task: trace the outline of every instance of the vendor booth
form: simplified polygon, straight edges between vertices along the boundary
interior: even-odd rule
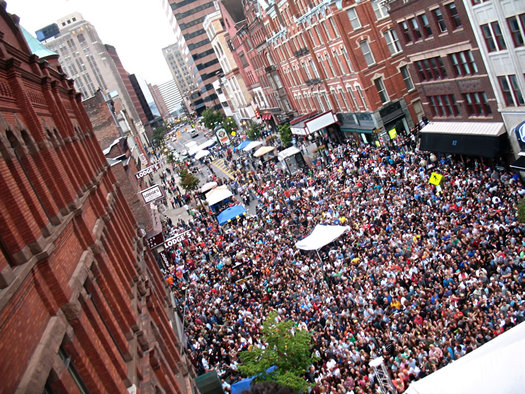
[[[244,147],[243,146],[242,150],[248,152],[262,145],[263,143],[259,141],[252,141]]]
[[[219,213],[231,202],[231,198],[233,195],[226,185],[217,187],[206,194],[206,200],[211,211],[215,213]]]
[[[242,216],[246,215],[246,210],[244,206],[240,205],[236,205],[231,207],[230,207],[221,212],[217,217],[218,222],[221,226],[233,220],[238,219]]]
[[[278,153],[277,157],[279,161],[282,165],[284,170],[285,168],[291,174],[295,174],[299,169],[304,168],[308,168],[302,153],[297,147],[293,146]]]
[[[300,249],[305,250],[318,250],[330,243],[334,241],[351,228],[349,226],[327,225],[317,225],[309,236],[297,242],[296,242],[295,246]]]

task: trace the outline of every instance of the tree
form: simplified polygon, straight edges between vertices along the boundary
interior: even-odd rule
[[[266,347],[262,349],[255,347],[251,350],[240,352],[241,364],[238,369],[244,376],[255,376],[255,381],[273,381],[299,392],[306,392],[310,385],[303,377],[307,370],[317,359],[312,353],[312,340],[310,332],[299,329],[294,321],[290,320],[276,322],[277,312],[270,312],[264,323],[262,341]],[[271,372],[267,372],[270,367],[277,367]]]
[[[153,146],[156,147],[161,147],[164,145],[165,129],[162,127],[158,127],[154,129],[153,134]]]
[[[230,117],[226,117],[222,122],[222,124],[224,128],[230,136],[233,131],[237,131],[238,126],[234,118]]]
[[[210,108],[206,108],[202,113],[202,122],[205,126],[207,128],[213,130],[216,124],[218,123],[222,123],[224,118],[223,114]]]
[[[180,179],[180,185],[187,191],[192,191],[196,189],[199,183],[199,179],[196,177],[190,172],[186,169],[184,168],[180,170],[178,174]]]
[[[525,223],[525,197],[521,199],[518,204],[518,221],[522,223]]]
[[[250,122],[247,128],[247,135],[250,140],[256,140],[260,138],[261,136],[260,130],[258,125],[256,123],[252,122]]]
[[[286,124],[278,126],[281,141],[284,147],[287,147],[291,145],[292,137],[291,129],[289,123],[286,123]]]

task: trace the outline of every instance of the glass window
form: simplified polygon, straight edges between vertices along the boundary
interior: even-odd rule
[[[345,47],[340,47],[341,54],[343,55],[350,71],[351,72],[353,72],[353,68],[347,52]]]
[[[423,28],[422,30],[426,37],[432,35],[432,30],[428,19],[426,15],[427,14],[423,14],[419,16],[419,20]]]
[[[499,22],[495,21],[490,24],[492,28],[497,45],[499,50],[503,50],[506,49],[506,44],[500,27]]]
[[[350,8],[347,12],[347,14],[349,18],[351,24],[354,29],[357,29],[361,27],[361,25],[355,6],[354,8]]]
[[[330,18],[329,20],[333,29],[334,33],[336,38],[340,36],[336,25],[334,19],[335,18]]]
[[[422,35],[420,31],[418,23],[416,19],[417,18],[412,18],[407,21],[409,21],[409,25],[411,29],[416,41],[422,38]]]
[[[375,86],[379,95],[380,99],[382,103],[385,103],[389,101],[389,98],[382,78],[378,78],[374,80],[374,82]]]
[[[524,41],[525,19],[525,14],[521,14],[523,15],[509,17],[507,20],[509,28],[515,47],[519,47],[524,46]],[[521,26],[520,24],[521,21]]]
[[[361,101],[363,104],[365,110],[368,110],[368,108],[364,95],[360,86],[358,84],[356,87],[356,91],[357,91]]]
[[[367,40],[364,40],[360,42],[360,46],[364,57],[367,64],[369,66],[373,65],[375,62],[374,58]]]
[[[402,32],[405,42],[405,43],[409,43],[413,41],[412,36],[409,29],[408,24],[406,21],[404,21],[398,24]]]
[[[410,91],[414,89],[414,86],[409,73],[408,66],[402,66],[400,69],[400,71],[408,91]]]
[[[498,78],[505,102],[507,106],[520,106],[525,105],[524,99],[518,85],[517,80],[515,75],[508,75],[506,76],[499,76]]]
[[[392,56],[393,55],[401,52],[402,50],[396,31],[394,29],[390,29],[384,32],[384,37],[388,48]]]
[[[371,0],[371,3],[375,13],[377,19],[379,20],[388,17],[389,15],[387,8],[384,6],[382,1],[378,0]]]
[[[447,31],[447,29],[445,21],[441,11],[439,8],[436,9],[432,11],[434,18],[439,28],[442,33]]]
[[[477,92],[473,93],[467,93],[463,95],[464,97],[465,105],[467,112],[468,116],[487,116],[491,114],[491,111],[486,94],[483,92]]]
[[[490,27],[488,24],[480,25],[487,49],[488,52],[492,52],[497,50],[494,38]]]
[[[446,6],[450,20],[454,30],[462,26],[462,25],[458,12],[457,8],[455,4],[456,3],[451,3],[446,5]]]

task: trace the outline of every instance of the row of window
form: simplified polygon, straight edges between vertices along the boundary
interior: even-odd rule
[[[447,71],[442,58],[440,56],[413,62],[421,81],[436,80],[447,78]],[[478,72],[478,68],[475,62],[472,52],[469,50],[450,54],[448,57],[453,69],[455,76],[463,76],[475,74]]]
[[[437,95],[428,97],[430,104],[432,115],[438,117],[456,117],[460,115],[459,107],[454,94],[449,94],[447,95]],[[463,99],[466,111],[469,116],[487,116],[491,114],[491,110],[486,93],[484,92],[475,92],[473,93],[469,93],[463,94]]]
[[[498,21],[494,21],[480,26],[485,43],[488,52],[493,52],[507,49],[507,45],[502,30]],[[525,45],[525,14],[521,14],[507,18],[507,22],[512,39],[515,47],[521,47]]]

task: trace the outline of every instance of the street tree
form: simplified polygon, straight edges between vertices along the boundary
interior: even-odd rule
[[[224,128],[229,135],[232,135],[232,132],[237,131],[238,126],[234,118],[232,117],[225,117],[223,121],[222,120],[222,124]]]
[[[265,346],[264,349],[255,346],[251,349],[240,353],[241,364],[238,369],[245,377],[255,376],[254,382],[273,381],[299,392],[306,392],[310,386],[304,377],[307,370],[318,358],[312,354],[312,342],[311,333],[306,330],[299,329],[296,323],[291,320],[277,321],[277,313],[271,312],[266,319],[263,326],[262,342]]]
[[[164,144],[164,140],[166,133],[165,134],[165,129],[162,127],[158,127],[153,130],[153,146],[158,148],[163,146]]]
[[[199,183],[200,182],[198,178],[196,177],[190,172],[185,168],[182,168],[179,172],[178,174],[180,179],[180,185],[187,191],[192,191],[196,189]]]
[[[202,113],[202,122],[207,129],[213,130],[216,124],[218,123],[222,123],[224,119],[224,115],[221,113],[210,108],[206,108]]]
[[[525,197],[521,199],[518,204],[518,221],[522,223],[525,223]]]
[[[291,146],[292,136],[290,125],[291,124],[287,123],[286,124],[278,126],[280,138],[283,146],[286,147]]]
[[[256,123],[252,122],[250,122],[247,128],[247,135],[250,140],[256,140],[260,138],[261,136],[260,128],[259,127]]]

